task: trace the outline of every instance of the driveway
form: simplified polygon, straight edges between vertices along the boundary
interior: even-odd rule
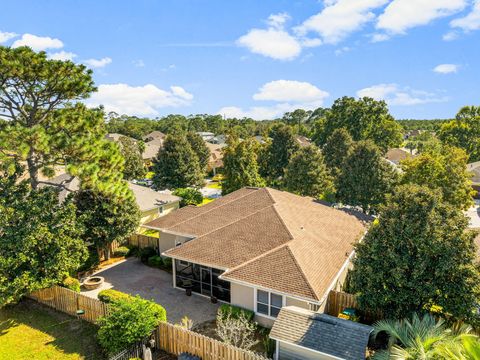
[[[475,200],[475,205],[465,212],[466,214],[469,218],[469,227],[472,228],[480,228],[480,200]]]
[[[88,291],[82,291],[82,294],[95,298],[100,290],[110,288],[133,295],[137,294],[146,299],[155,301],[166,309],[169,323],[179,323],[184,316],[192,319],[195,325],[214,319],[219,305],[211,303],[209,299],[198,295],[186,296],[184,291],[173,288],[171,274],[159,269],[149,267],[140,262],[139,258],[128,258],[127,260],[116,264],[95,274],[104,277],[105,281],[104,285],[99,289]]]

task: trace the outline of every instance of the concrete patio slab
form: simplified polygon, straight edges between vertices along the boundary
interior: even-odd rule
[[[184,291],[173,288],[172,279],[172,274],[159,269],[149,267],[140,262],[138,258],[129,258],[125,261],[117,263],[94,274],[105,278],[105,283],[98,289],[87,291],[82,290],[82,294],[96,299],[98,294],[101,290],[110,288],[133,295],[137,294],[146,299],[152,300],[166,308],[168,321],[172,323],[179,323],[184,316],[186,316],[194,321],[194,325],[214,319],[219,305],[211,303],[209,299],[198,295],[186,296]]]

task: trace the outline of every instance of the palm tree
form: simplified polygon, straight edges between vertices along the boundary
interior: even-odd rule
[[[458,346],[459,341],[459,336],[470,333],[471,327],[464,325],[459,325],[455,328],[451,329],[446,327],[443,319],[436,320],[431,314],[426,314],[422,317],[414,314],[411,320],[407,319],[394,321],[390,320],[384,320],[377,322],[374,326],[373,336],[375,337],[381,332],[386,332],[389,337],[388,350],[380,351],[374,354],[373,360],[409,360],[452,359],[451,357],[443,357],[440,350],[443,347],[444,354]]]
[[[476,360],[480,359],[480,341],[478,340],[478,336],[471,334],[462,334],[452,339],[452,341],[440,344],[437,349],[437,353],[440,359],[459,360]]]

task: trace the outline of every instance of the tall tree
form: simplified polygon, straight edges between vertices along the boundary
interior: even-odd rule
[[[299,149],[291,158],[285,170],[284,185],[288,191],[305,196],[309,196],[321,199],[328,198],[333,194],[334,190],[332,178],[325,164],[321,151],[314,145],[310,145]]]
[[[328,168],[335,177],[338,176],[346,158],[350,153],[352,149],[353,145],[353,140],[347,130],[343,128],[339,128],[334,130],[331,135],[327,138],[326,142],[322,149],[323,155]]]
[[[74,206],[69,200],[59,204],[57,192],[51,188],[32,190],[26,181],[17,182],[21,171],[17,171],[12,175],[5,171],[0,176],[0,307],[18,301],[23,295],[61,282],[66,275],[78,269],[88,254],[82,237],[81,228],[77,223]]]
[[[466,167],[468,157],[464,150],[455,147],[445,146],[438,149],[432,149],[422,152],[418,156],[405,159],[401,164],[403,172],[402,183],[413,183],[441,191],[445,201],[454,206],[464,210],[468,209],[473,203],[473,196],[475,193],[471,186],[471,173],[468,172]]]
[[[104,139],[105,131],[102,110],[88,110],[83,104],[74,102],[87,98],[95,89],[91,72],[82,65],[77,65],[70,61],[48,60],[45,52],[36,53],[27,47],[12,48],[0,47],[0,119],[7,120],[7,124],[0,134],[0,160],[4,162],[11,161],[26,161],[31,187],[36,189],[41,182],[39,175],[43,173],[48,176],[53,175],[54,166],[65,166],[69,174],[80,177],[83,184],[100,187],[103,191],[115,191],[114,183],[121,180],[120,169],[123,161],[115,146]]]
[[[287,125],[281,124],[274,127],[270,132],[271,142],[267,143],[260,155],[260,171],[261,175],[273,183],[279,178],[283,176],[285,167],[287,166],[292,155],[298,150],[299,146],[298,142],[296,140],[291,127]]]
[[[339,176],[337,180],[337,198],[346,204],[355,206],[359,206],[366,212],[376,212],[380,204],[384,202],[387,194],[390,192],[398,177],[395,169],[382,158],[380,151],[371,141],[359,141],[355,145],[350,153],[345,160]]]
[[[355,141],[364,140],[371,140],[385,153],[389,148],[398,146],[402,141],[402,128],[394,119],[390,114],[387,105],[384,101],[379,101],[366,97],[357,99],[350,97],[343,97],[336,100],[330,110],[326,111],[325,118],[321,125],[317,127],[317,131],[314,135],[315,142],[319,145],[325,144],[329,136],[338,128],[345,128],[350,134]]]
[[[223,173],[224,179],[222,182],[222,193],[227,194],[246,186],[256,186],[260,187],[265,185],[264,181],[260,176],[258,172],[257,153],[259,146],[258,142],[251,138],[241,141],[237,138],[231,136],[228,141],[228,145],[224,150],[224,158],[223,156],[224,169]]]
[[[352,291],[357,294],[360,307],[381,310],[388,318],[401,318],[409,316],[414,312],[421,312],[435,305],[441,307],[443,313],[468,322],[476,320],[476,309],[480,292],[480,279],[478,271],[474,263],[476,250],[473,240],[476,234],[472,232],[467,232],[468,220],[459,209],[443,202],[441,193],[421,186],[408,184],[398,187],[382,209],[378,222],[372,226],[362,242],[356,246],[357,255],[353,262],[354,267],[351,276]]]
[[[140,217],[140,212],[134,196],[125,183],[124,185],[128,190],[128,195],[120,197],[113,194],[106,194],[87,189],[79,191],[74,195],[74,200],[77,210],[77,216],[84,228],[84,240],[95,245],[99,253],[103,249],[106,259],[109,259],[111,252],[111,244],[116,240],[121,244],[125,242],[130,235],[135,232],[139,225]]]
[[[444,143],[465,149],[469,157],[469,162],[474,162],[480,160],[480,107],[470,106],[465,106],[457,114],[455,120],[442,125],[441,129],[439,133],[439,137]]]
[[[120,149],[125,161],[123,172],[124,179],[129,180],[136,179],[140,179],[144,177],[146,173],[146,170],[142,155],[140,148],[144,143],[139,144],[131,138],[124,136],[120,136],[119,141]]]
[[[163,145],[154,161],[153,169],[154,173],[153,181],[154,185],[157,189],[163,189],[167,188],[172,189],[178,188],[195,187],[202,185],[203,181],[203,174],[198,157],[184,135],[168,135],[165,139]]]
[[[189,132],[186,136],[188,142],[197,156],[199,160],[200,167],[203,172],[207,172],[206,171],[210,157],[210,151],[202,137],[198,134],[193,132]]]

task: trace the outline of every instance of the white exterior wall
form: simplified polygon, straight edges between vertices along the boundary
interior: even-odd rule
[[[176,244],[180,244],[192,239],[190,237],[173,234],[165,232],[159,231],[159,248],[160,254],[176,246]]]
[[[277,360],[337,360],[340,358],[333,356],[331,356],[317,352],[304,348],[290,344],[282,342],[277,341],[278,351],[278,356]]]

